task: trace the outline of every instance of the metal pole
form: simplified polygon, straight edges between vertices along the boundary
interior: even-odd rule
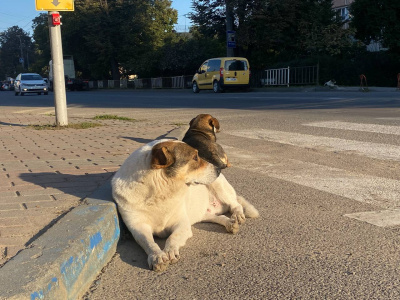
[[[20,47],[21,55],[20,57],[23,70],[25,69],[23,55],[22,43],[21,39],[21,35],[17,35],[19,39],[20,43]]]
[[[55,12],[49,12],[48,15],[51,49],[53,69],[53,80],[54,100],[55,104],[56,124],[58,126],[64,126],[68,125],[66,98],[65,84],[64,71],[63,56],[61,34],[61,30],[60,25],[53,25],[52,18],[52,13],[59,13],[54,11]]]
[[[228,33],[228,31],[233,31],[233,21],[234,23],[233,16],[233,5],[232,0],[226,0],[226,32]],[[229,47],[228,46],[228,34],[225,35],[227,40],[226,44],[227,52],[227,57],[234,57],[234,49]]]

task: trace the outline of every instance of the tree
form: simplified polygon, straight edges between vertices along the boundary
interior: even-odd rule
[[[350,31],[344,30],[340,19],[334,18],[334,13],[332,9],[332,2],[328,0],[254,0],[250,1],[238,0],[232,0],[237,44],[236,55],[247,56],[253,64],[262,68],[271,62],[280,59],[291,59],[313,55],[328,54],[332,55],[339,54],[342,48],[347,47],[350,43]],[[224,0],[194,0],[192,4],[194,12],[191,18],[199,32],[206,34],[213,33],[215,38],[225,41],[225,25]]]
[[[32,29],[34,29],[33,33],[34,47],[35,62],[31,65],[31,71],[45,75],[49,70],[49,62],[51,59],[51,54],[49,34],[48,19],[48,13],[43,13],[33,19]]]
[[[400,2],[396,0],[356,0],[351,5],[350,10],[351,16],[352,14],[351,24],[356,30],[356,38],[363,41],[366,45],[373,41],[381,43],[384,47],[388,47],[392,52],[400,53]]]
[[[165,38],[172,32],[174,24],[177,20],[177,12],[170,7],[172,1],[166,0],[143,1],[139,0],[75,0],[75,13],[64,13],[62,30],[64,53],[73,55],[79,68],[81,68],[85,76],[89,76],[93,78],[107,78],[120,79],[121,73],[132,73],[137,74],[144,71],[149,65],[149,54],[162,46]]]
[[[28,65],[32,62],[34,58],[33,51],[34,47],[33,46],[32,40],[28,33],[24,31],[24,30],[17,26],[13,26],[2,32],[0,32],[0,46],[1,50],[0,55],[0,77],[8,77],[6,76],[14,77],[20,72],[28,70]],[[21,54],[24,61],[25,69],[20,62]]]

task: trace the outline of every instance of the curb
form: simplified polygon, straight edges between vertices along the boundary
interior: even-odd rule
[[[1,284],[0,299],[69,299],[73,300],[81,298],[87,291],[92,283],[105,265],[109,262],[115,253],[120,235],[120,229],[117,208],[112,198],[110,179],[89,197],[85,199],[83,204],[71,210],[55,224],[29,246],[8,261],[0,270],[0,280]],[[181,140],[188,127],[184,126],[173,130],[161,137]]]
[[[116,205],[112,202],[110,181],[94,192],[91,198],[86,199],[86,203],[73,209],[62,218],[46,232],[31,244],[29,248],[23,250],[4,265],[0,270],[0,280],[2,287],[0,294],[0,299],[77,299],[83,295],[99,272],[115,253],[120,234]]]

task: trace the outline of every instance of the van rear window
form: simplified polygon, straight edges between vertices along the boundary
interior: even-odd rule
[[[239,71],[248,70],[247,62],[242,60],[229,60],[225,61],[225,70],[234,71]]]

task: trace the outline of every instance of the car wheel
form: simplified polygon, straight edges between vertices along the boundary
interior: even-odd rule
[[[200,91],[196,81],[194,81],[192,87],[193,92],[195,93],[199,93],[199,91]]]
[[[39,93],[36,94],[41,95],[40,91]]]
[[[48,92],[45,92],[44,95],[48,95]]]
[[[220,93],[222,91],[220,85],[219,81],[215,80],[213,83],[213,91],[216,93]]]
[[[19,94],[16,90],[15,92],[15,96],[18,96]]]

